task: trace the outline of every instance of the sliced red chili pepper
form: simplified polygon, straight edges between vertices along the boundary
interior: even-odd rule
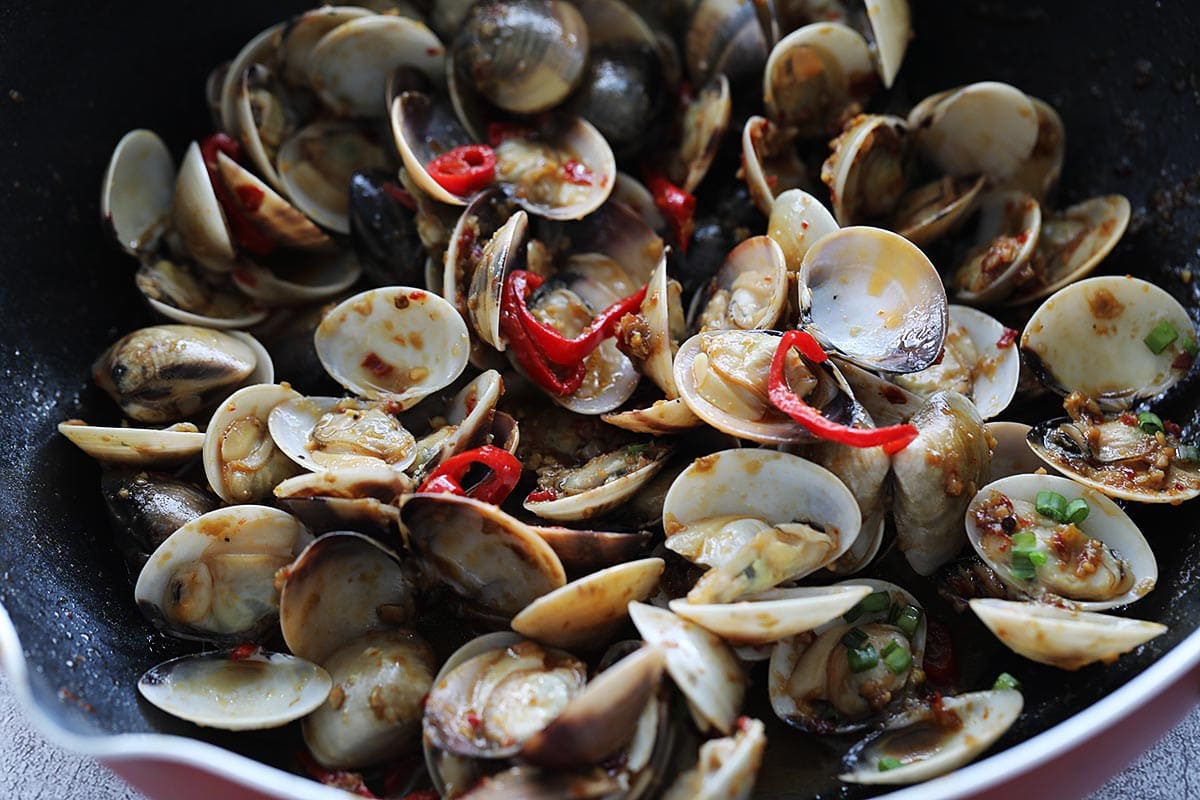
[[[510,122],[490,122],[488,126],[488,141],[490,146],[494,148],[498,147],[506,140],[510,138],[531,138],[534,133],[534,129],[522,123]]]
[[[567,338],[552,327],[537,320],[529,310],[524,299],[544,282],[539,275],[521,270],[513,270],[506,280],[514,286],[515,310],[526,332],[547,359],[557,365],[571,367],[584,360],[606,339],[614,336],[618,322],[625,314],[635,312],[640,308],[648,288],[644,286],[635,293],[612,304],[595,317],[587,330],[573,338]]]
[[[431,178],[449,192],[459,196],[467,196],[483,188],[495,179],[496,160],[494,151],[488,145],[472,144],[457,147],[436,157],[427,164],[426,168]]]
[[[241,162],[242,156],[241,144],[226,134],[217,132],[204,139],[200,144],[201,154],[215,194],[224,212],[234,241],[253,255],[264,256],[277,250],[278,243],[258,229],[245,215],[234,194],[226,185],[219,171],[218,153],[223,153],[235,161]]]
[[[696,206],[696,197],[670,182],[667,178],[657,171],[646,170],[646,184],[654,199],[655,204],[667,219],[681,252],[686,253],[695,225],[694,219]]]
[[[794,346],[810,361],[821,363],[828,357],[813,337],[805,331],[791,330],[783,334],[771,362],[768,387],[768,396],[773,405],[820,438],[857,447],[883,446],[886,453],[895,453],[907,446],[918,434],[916,427],[909,424],[870,429],[855,428],[831,421],[793,392],[786,382],[784,368],[787,354]]]
[[[529,378],[546,391],[561,396],[571,395],[581,387],[586,374],[586,367],[583,361],[578,362],[565,376],[560,376],[545,358],[525,329],[518,315],[518,306],[524,306],[524,295],[518,295],[515,282],[511,278],[505,281],[502,295],[500,328],[514,357]]]
[[[248,659],[255,656],[260,652],[260,648],[257,644],[250,642],[246,642],[231,650],[229,656],[230,660],[236,662]]]
[[[502,504],[519,481],[522,469],[520,461],[508,451],[491,445],[485,445],[450,457],[433,470],[419,488],[418,492],[451,493],[498,505]],[[478,463],[491,470],[490,474],[469,492],[463,489],[461,481],[471,467]]]

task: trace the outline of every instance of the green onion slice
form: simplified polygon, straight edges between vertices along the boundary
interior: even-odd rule
[[[1014,551],[1011,565],[1009,570],[1011,575],[1015,578],[1021,580],[1030,580],[1034,578],[1036,574],[1036,569],[1035,565],[1030,557],[1030,553],[1022,551]]]
[[[1185,353],[1193,358],[1200,354],[1200,346],[1194,338],[1188,337],[1183,340],[1180,346]]]
[[[1137,417],[1138,425],[1143,432],[1151,435],[1165,430],[1163,423],[1160,417],[1153,412],[1145,411],[1139,413]]]
[[[1012,540],[1014,549],[1019,550],[1031,550],[1037,547],[1037,537],[1033,532],[1027,531],[1020,531],[1012,535]]]
[[[850,668],[853,673],[860,673],[875,667],[879,661],[879,657],[872,645],[868,644],[863,649],[851,648],[847,650],[847,656]]]
[[[844,622],[852,623],[865,613],[876,613],[887,610],[891,602],[889,592],[883,591],[870,594],[858,603],[843,615]]]
[[[904,673],[912,667],[912,658],[909,652],[893,640],[882,650],[882,659],[886,665],[893,674],[899,675]]]
[[[860,648],[867,643],[869,636],[861,629],[855,626],[845,633],[840,642],[850,649],[856,649]]]
[[[1038,513],[1047,517],[1061,522],[1066,509],[1067,501],[1065,497],[1053,491],[1039,491],[1035,499],[1035,506]]]
[[[922,614],[921,610],[911,605],[905,605],[898,616],[895,624],[907,635],[911,641],[921,620]]]
[[[1065,510],[1065,517],[1064,522],[1074,524],[1078,524],[1087,518],[1090,512],[1090,508],[1086,500],[1082,498],[1078,498],[1068,503]]]
[[[1148,349],[1153,353],[1157,355],[1162,353],[1167,347],[1178,339],[1178,332],[1169,321],[1164,320],[1157,325],[1143,340]]]
[[[1048,561],[1048,555],[1046,552],[1039,550],[1032,550],[1025,554],[1034,568],[1045,565]]]
[[[1018,679],[1006,672],[1002,672],[996,679],[993,686],[993,690],[1010,690],[1020,689],[1021,685]]]
[[[882,772],[893,770],[904,766],[903,762],[899,759],[894,757],[882,757],[878,763],[878,770]]]

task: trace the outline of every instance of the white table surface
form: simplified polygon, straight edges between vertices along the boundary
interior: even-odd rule
[[[76,798],[91,800],[145,800],[117,777],[93,761],[61,750],[47,742],[27,724],[10,691],[6,677],[0,671],[0,798],[7,800],[66,800]],[[1198,706],[1188,718],[1147,753],[1088,800],[1173,800],[1177,798],[1200,798],[1200,710]],[[1054,800],[1072,800],[1064,797]]]

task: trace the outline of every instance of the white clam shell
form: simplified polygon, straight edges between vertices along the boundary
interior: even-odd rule
[[[158,665],[143,675],[138,683],[138,690],[145,699],[163,711],[201,726],[239,731],[279,727],[305,716],[324,703],[332,684],[329,673],[315,664],[287,654],[260,652],[234,661],[227,651],[182,656]]]
[[[697,766],[679,776],[663,795],[663,800],[746,800],[750,797],[767,744],[764,725],[759,720],[744,718],[739,723],[738,729],[732,736],[708,741],[701,745]]]
[[[326,415],[349,414],[359,411],[388,414],[385,410],[351,399],[327,397],[297,397],[282,402],[272,409],[268,418],[268,426],[276,445],[291,459],[306,470],[317,472],[349,468],[386,469],[401,472],[412,464],[417,454],[415,438],[396,421],[386,440],[382,439],[376,430],[368,449],[364,448],[350,452],[343,452],[343,447],[325,449],[312,436],[317,425]]]
[[[764,215],[770,215],[779,197],[792,190],[810,185],[808,169],[798,156],[795,145],[793,129],[779,127],[765,117],[750,116],[743,127],[741,140],[744,169],[744,180],[755,204]],[[798,264],[788,267],[794,271],[798,269]]]
[[[707,291],[708,300],[698,320],[700,332],[734,329],[745,330],[774,328],[786,304],[788,284],[786,263],[783,251],[773,238],[763,235],[746,239],[730,251]]]
[[[829,186],[834,215],[839,223],[846,226],[860,224],[871,219],[890,215],[905,190],[907,183],[905,173],[907,126],[905,120],[897,117],[873,114],[857,117],[833,143],[834,150],[822,167],[822,180]]]
[[[970,607],[980,619],[1008,648],[1030,660],[1071,671],[1096,662],[1110,663],[1123,654],[1166,632],[1168,627],[1158,623],[1091,612],[1068,610],[1042,604],[985,598],[969,600]]]
[[[527,499],[522,503],[525,509],[544,519],[563,521],[583,520],[617,509],[628,501],[654,478],[665,465],[672,451],[664,448],[650,463],[590,489],[548,500],[532,501]]]
[[[450,303],[427,291],[408,287],[386,287],[360,293],[346,300],[328,312],[317,329],[314,339],[318,357],[332,377],[352,392],[374,399],[384,398],[404,409],[453,382],[466,367],[470,348],[466,324]]]
[[[866,40],[855,30],[838,22],[820,22],[806,25],[788,34],[772,48],[763,73],[763,102],[770,118],[780,124],[797,127],[802,137],[817,137],[825,134],[831,121],[837,119],[850,103],[865,100],[875,83],[875,70]]]
[[[615,426],[632,432],[659,435],[678,433],[704,424],[703,420],[696,416],[681,398],[670,400],[661,399],[646,408],[605,414],[601,417],[604,421]]]
[[[244,74],[254,64],[269,65],[275,60],[279,38],[286,27],[286,23],[278,23],[261,31],[246,43],[230,63],[224,74],[220,90],[220,115],[225,131],[236,138],[243,138],[243,132],[240,126],[242,120],[238,107],[241,95]]]
[[[995,442],[992,459],[990,474],[993,481],[1016,475],[1033,473],[1046,465],[1038,458],[1026,440],[1032,426],[1021,423],[1009,421],[992,421],[985,424],[988,434]]]
[[[736,602],[719,604],[692,604],[683,599],[672,600],[669,604],[670,610],[682,617],[701,626],[735,645],[763,645],[814,629],[845,613],[873,590],[869,586],[842,585],[833,587],[815,587],[775,589],[739,598]]]
[[[298,306],[336,297],[355,284],[363,272],[361,264],[352,252],[345,251],[334,254],[319,253],[295,258],[283,274],[247,260],[234,265],[231,274],[233,282],[246,295],[270,306]]]
[[[180,465],[200,454],[206,437],[191,424],[175,425],[165,429],[151,429],[89,425],[80,420],[70,420],[58,424],[59,432],[91,457],[104,464],[117,464],[149,468],[163,468]]]
[[[1033,256],[1039,241],[1043,217],[1041,207],[1034,197],[1019,191],[994,192],[980,200],[979,220],[974,239],[974,246],[963,263],[956,269],[953,281],[956,299],[978,305],[998,304],[1012,294],[1022,270]],[[985,277],[984,266],[999,254],[1003,259],[996,268],[1000,271]]]
[[[644,601],[656,590],[666,562],[659,558],[648,558],[608,567],[576,580],[533,601],[512,620],[513,630],[528,638],[571,651],[595,650],[607,644],[628,614],[628,606],[631,601]]]
[[[957,89],[936,101],[930,109],[918,105],[909,116],[910,127],[917,131],[918,150],[942,172],[955,176],[983,173],[996,178],[1005,178],[1014,174],[1032,153],[1038,134],[1037,112],[1030,98],[1013,86],[997,82],[980,82]],[[922,120],[919,112],[928,113],[928,120]]]
[[[778,195],[771,208],[768,223],[768,235],[778,243],[784,255],[788,270],[792,272],[799,272],[804,257],[810,247],[825,236],[839,229],[836,219],[822,203],[810,194],[800,189],[789,189]]]
[[[1197,335],[1187,311],[1167,291],[1143,280],[1127,276],[1101,276],[1073,283],[1056,293],[1036,310],[1023,331],[1020,346],[1026,357],[1036,359],[1035,370],[1047,386],[1063,395],[1076,390],[1114,411],[1128,408],[1139,399],[1156,395],[1176,384],[1188,370],[1172,365],[1182,352],[1184,340],[1195,342]],[[1162,321],[1172,325],[1180,338],[1155,355],[1143,341]]]
[[[317,224],[342,234],[349,234],[349,193],[346,188],[353,173],[364,169],[385,167],[387,160],[383,149],[363,127],[347,122],[319,120],[298,130],[280,145],[276,158],[276,166],[284,191],[293,204]]]
[[[226,272],[231,268],[236,252],[228,225],[210,179],[198,143],[192,142],[188,147],[176,178],[171,220],[173,229],[179,236],[188,253],[203,267],[216,272]]]
[[[327,33],[346,22],[373,14],[369,9],[355,6],[327,6],[307,11],[292,19],[284,30],[278,48],[278,56],[281,74],[290,82],[297,85],[305,85],[309,79],[309,68],[313,50],[317,44]]]
[[[732,650],[714,634],[664,609],[636,602],[629,603],[629,614],[642,637],[652,646],[660,648],[666,656],[668,672],[705,725],[726,734],[732,731],[746,691],[746,677]]]
[[[284,247],[306,250],[325,250],[333,248],[334,244],[328,235],[266,182],[222,152],[218,152],[217,161],[219,174],[244,215],[250,222]]]
[[[281,403],[301,397],[287,385],[258,384],[239,389],[217,407],[206,428],[203,449],[204,471],[209,484],[217,495],[229,503],[255,502],[268,497],[277,483],[300,472],[289,458],[279,452],[268,430],[268,420],[271,410]],[[255,475],[251,482],[247,483],[248,475]]]
[[[904,749],[906,726],[893,730],[898,739],[895,748],[881,744],[894,732],[889,731],[864,746],[856,755],[863,767],[840,775],[838,779],[846,782],[865,784],[907,784],[920,782],[949,772],[969,762],[987,750],[1015,723],[1023,707],[1023,696],[1017,690],[990,690],[943,698],[942,709],[956,714],[963,723],[958,730],[944,732],[932,752],[920,747],[915,755]],[[877,767],[883,757],[900,758],[902,766],[884,771]],[[917,725],[929,726],[937,724],[918,720]]]
[[[1136,524],[1114,501],[1102,494],[1067,478],[1053,475],[1023,474],[996,480],[981,488],[972,500],[965,518],[968,539],[977,553],[996,573],[1001,580],[1020,594],[1028,593],[1031,584],[1013,578],[1005,563],[995,563],[982,542],[983,532],[973,514],[973,510],[998,493],[1013,500],[1021,500],[1033,505],[1040,491],[1055,491],[1069,502],[1082,498],[1091,508],[1087,518],[1076,525],[1085,534],[1112,549],[1126,562],[1133,577],[1133,585],[1125,592],[1106,600],[1075,600],[1069,597],[1064,598],[1082,611],[1099,611],[1129,604],[1148,594],[1157,583],[1158,569],[1154,552]]]
[[[974,383],[971,398],[982,418],[986,420],[998,415],[1008,407],[1016,393],[1020,370],[1020,358],[1015,339],[1003,347],[998,346],[1006,332],[1005,326],[994,318],[974,308],[957,305],[949,305],[949,316],[952,321],[966,328],[980,358],[973,370]]]
[[[911,14],[908,0],[874,0],[865,4],[873,39],[873,52],[879,74],[885,88],[891,88],[902,63],[909,42],[913,36],[911,21]]]
[[[114,149],[102,182],[100,212],[120,246],[133,256],[154,255],[169,220],[176,179],[174,163],[166,144],[154,132],[144,129],[136,129],[125,134]]]

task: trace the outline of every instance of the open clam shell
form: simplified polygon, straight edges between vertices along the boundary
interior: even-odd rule
[[[846,756],[848,771],[838,776],[841,781],[863,784],[907,784],[920,782],[949,772],[973,760],[994,744],[1016,721],[1023,707],[1023,697],[1017,690],[991,690],[943,698],[941,709],[956,715],[962,724],[953,730],[942,729],[928,712],[913,720],[909,714],[897,725],[856,745]],[[879,766],[884,758],[897,759],[901,765],[883,771]]]
[[[500,333],[501,301],[506,276],[523,255],[528,219],[524,211],[518,210],[494,233],[484,246],[479,261],[472,270],[466,301],[467,314],[473,328],[483,342],[500,351],[506,350],[506,343]],[[451,263],[448,253],[447,264]]]
[[[735,645],[763,645],[817,628],[842,615],[872,591],[868,586],[841,585],[833,587],[816,587],[775,589],[739,598],[736,602],[716,604],[692,604],[683,599],[672,600],[668,607],[676,614],[703,627]]]
[[[279,482],[300,472],[294,463],[276,447],[268,429],[268,419],[272,409],[280,404],[301,397],[287,385],[259,384],[238,390],[228,397],[215,411],[206,428],[203,451],[205,475],[214,492],[228,503],[256,502],[270,496],[273,489]]]
[[[1181,359],[1189,342],[1193,347],[1198,337],[1186,310],[1167,291],[1143,280],[1127,276],[1102,276],[1079,281],[1064,288],[1043,303],[1030,318],[1021,337],[1021,350],[1031,368],[1048,387],[1063,395],[1077,391],[1110,410],[1123,410],[1144,398],[1153,397],[1174,385],[1187,373],[1191,358]],[[1177,336],[1156,354],[1144,341],[1159,325],[1169,326]]]
[[[193,141],[188,147],[176,177],[171,214],[171,228],[180,238],[186,251],[204,268],[217,272],[229,272],[236,255],[236,249],[224,213],[213,187],[198,144]]]
[[[1042,222],[1041,207],[1033,196],[1017,191],[993,193],[980,201],[980,214],[973,247],[955,271],[953,281],[956,299],[979,305],[995,304],[1005,299],[1014,291],[1021,273],[1032,258],[1039,241]]]
[[[492,505],[469,498],[440,494],[417,494],[409,497],[401,509],[401,518],[413,548],[425,567],[463,597],[510,619],[536,599],[567,584],[561,561],[550,547],[534,530]]]
[[[399,526],[399,508],[392,503],[405,492],[411,490],[413,484],[402,475],[385,469],[386,476],[371,470],[341,470],[318,473],[305,473],[281,482],[273,491],[279,504],[299,519],[311,530],[317,533],[336,531],[360,532],[389,544],[401,541]],[[386,495],[386,499],[380,499],[377,494]]]
[[[332,685],[329,673],[317,665],[291,655],[259,651],[247,656],[233,657],[237,650],[185,655],[162,663],[148,670],[138,681],[138,690],[146,700],[167,713],[201,726],[239,731],[280,727],[307,715],[324,703]]]
[[[265,320],[269,310],[237,290],[230,276],[222,273],[215,273],[185,264],[176,263],[165,258],[141,263],[135,275],[135,282],[153,311],[170,321],[188,325],[226,330],[249,328]]]
[[[794,129],[781,127],[762,116],[751,116],[744,125],[741,140],[745,182],[755,204],[764,215],[772,214],[774,205],[780,196],[791,190],[807,188],[810,182],[807,168],[799,158],[794,140],[795,134]]]
[[[1036,603],[983,598],[969,600],[970,607],[991,632],[1008,648],[1028,659],[1072,672],[1095,662],[1111,663],[1123,654],[1166,632],[1168,627],[1158,623],[1083,611],[1074,611]]]
[[[334,247],[332,239],[303,213],[252,172],[219,151],[217,158],[218,171],[223,181],[236,201],[241,212],[257,227],[283,246],[303,250],[328,250]]]
[[[995,443],[992,457],[990,475],[993,481],[1012,476],[1032,473],[1044,467],[1044,463],[1036,454],[1027,441],[1032,426],[1021,423],[1009,421],[989,421],[984,425],[988,435]]]
[[[324,6],[301,13],[289,21],[281,34],[277,52],[277,60],[281,75],[292,84],[303,85],[308,83],[310,73],[309,66],[315,46],[330,31],[346,22],[373,14],[368,8],[353,6]]]
[[[667,277],[667,255],[665,251],[648,282],[646,294],[636,317],[631,317],[632,323],[621,322],[617,331],[620,348],[634,360],[641,372],[653,381],[664,393],[668,400],[678,398],[678,390],[674,380],[673,361],[685,328],[679,283]]]
[[[788,285],[786,264],[783,251],[773,238],[766,236],[756,236],[744,240],[729,253],[706,292],[699,293],[700,297],[707,296],[707,301],[692,327],[701,332],[736,329],[745,330],[774,328],[786,305]]]
[[[261,31],[246,43],[233,59],[224,74],[220,88],[220,116],[227,133],[237,138],[243,138],[243,132],[240,126],[242,118],[239,113],[238,106],[245,73],[255,65],[266,65],[274,63],[277,58],[277,50],[282,32],[286,27],[286,23],[278,23]]]
[[[125,134],[115,148],[102,181],[100,212],[118,243],[126,252],[136,257],[150,257],[155,254],[170,217],[176,177],[174,162],[166,145],[157,134],[145,129],[136,129]]]
[[[446,189],[429,174],[426,165],[438,156],[455,148],[473,143],[471,137],[462,127],[450,107],[432,96],[416,91],[404,91],[391,101],[390,118],[393,137],[407,171],[417,185],[432,198],[442,203],[461,206],[467,204],[468,198],[457,195]]]
[[[311,661],[324,664],[333,653],[369,632],[397,627],[408,622],[414,614],[414,588],[394,553],[368,537],[353,532],[335,532],[326,534],[312,541],[280,576],[279,614],[284,640],[292,652]]]
[[[278,614],[278,595],[274,586],[275,571],[287,565],[313,538],[291,514],[264,506],[242,505],[208,512],[181,527],[156,549],[137,578],[134,595],[139,607],[158,627],[183,638],[244,641],[275,624]]]
[[[767,744],[763,722],[743,717],[738,720],[738,728],[731,736],[707,741],[700,747],[696,766],[679,776],[663,795],[663,800],[746,800],[750,797]]]
[[[349,193],[346,188],[354,172],[386,166],[387,158],[383,149],[365,129],[353,123],[323,120],[311,123],[297,131],[280,145],[276,160],[276,165],[283,187],[292,203],[317,224],[342,234],[349,234]]]
[[[767,233],[779,246],[783,253],[788,272],[798,273],[809,248],[826,235],[838,230],[839,226],[835,218],[824,205],[809,193],[800,189],[790,189],[779,193],[770,210]]]
[[[682,124],[683,138],[677,156],[681,174],[672,176],[685,192],[693,192],[703,179],[717,154],[721,140],[730,121],[732,105],[728,78],[723,74],[718,74],[714,79],[701,88],[684,113]]]
[[[201,453],[206,436],[190,423],[180,423],[164,429],[153,429],[99,426],[89,425],[81,420],[72,419],[59,423],[58,429],[61,434],[90,456],[103,464],[115,464],[148,468],[163,468],[181,465]]]
[[[362,265],[352,252],[327,253],[321,252],[288,257],[287,263],[275,262],[279,265],[271,268],[244,259],[232,268],[231,278],[241,292],[265,305],[273,306],[299,306],[333,298],[343,293],[357,282],[362,273]]]
[[[948,306],[941,278],[927,257],[913,244],[897,234],[880,229],[862,226],[841,229],[825,236],[811,246],[804,257],[799,275],[801,315],[812,334],[853,362],[867,368],[895,372],[911,372],[930,366],[941,352],[948,322]]]
[[[925,400],[919,395],[902,387],[897,383],[860,367],[843,359],[836,358],[839,370],[852,390],[855,400],[864,408],[876,425],[885,426],[906,423],[924,404]]]
[[[671,400],[661,399],[656,401],[648,407],[604,414],[601,418],[608,423],[631,432],[655,435],[666,435],[678,433],[704,425],[703,420],[696,416],[680,397]]]
[[[539,480],[539,487],[544,487],[555,495],[552,499],[526,499],[523,504],[525,509],[545,519],[558,520],[584,520],[613,510],[625,503],[659,473],[673,452],[670,447],[633,445],[622,447],[595,457],[577,468],[562,470],[550,481]]]
[[[532,136],[516,136],[505,139],[495,150],[497,178],[517,203],[532,214],[555,220],[579,220],[599,208],[611,194],[616,176],[616,161],[608,142],[596,128],[584,119],[565,115],[551,115],[539,123],[538,131]]]
[[[890,227],[920,247],[924,247],[947,235],[963,222],[976,207],[976,203],[987,184],[986,176],[958,178],[944,176],[936,180],[911,189],[900,198],[893,211]]]
[[[469,339],[465,323],[450,303],[427,291],[406,287],[386,287],[360,293],[344,301],[326,314],[316,332],[314,342],[319,359],[330,375],[349,390],[372,399],[385,399],[402,409],[410,407],[428,395],[450,384],[465,369],[469,353]]]
[[[615,565],[578,579],[535,600],[511,620],[513,629],[522,635],[551,646],[573,651],[590,651],[605,646],[628,615],[628,603],[645,601],[658,587],[658,579],[665,567],[661,558],[648,558]]]
[[[279,403],[269,412],[268,425],[272,438],[280,450],[304,469],[315,472],[348,468],[388,469],[400,472],[409,467],[417,456],[416,438],[391,414],[385,404],[359,401],[347,398],[297,397]]]
[[[822,167],[821,178],[829,186],[834,215],[842,226],[855,225],[890,216],[906,189],[907,127],[904,119],[882,115],[862,115],[853,120],[832,144],[834,150]]]
[[[900,69],[909,42],[913,36],[909,3],[905,0],[882,0],[879,2],[867,3],[866,8],[872,39],[872,51],[880,78],[885,88],[891,88]]]
[[[1033,150],[1012,176],[1002,185],[1020,189],[1032,195],[1042,202],[1053,192],[1059,182],[1065,155],[1065,127],[1059,114],[1050,105],[1035,97],[1029,96],[1030,100],[1035,108],[1038,126],[1037,137]]]
[[[996,178],[1011,177],[1030,156],[1038,139],[1038,116],[1031,99],[1017,88],[998,82],[981,82],[959,88],[940,98],[929,107],[917,106],[909,116],[910,127],[915,131],[918,151],[942,172],[954,176],[983,174]]]
[[[1049,601],[1087,611],[1097,611],[1130,604],[1150,592],[1157,582],[1158,570],[1154,553],[1135,523],[1109,497],[1061,476],[1028,474],[1008,477],[985,485],[972,500],[966,514],[967,537],[975,551],[1016,594]],[[1001,524],[1004,514],[1016,520],[1014,531],[1030,531],[1037,537],[1037,549],[1050,557],[1045,565],[1034,567],[1035,575],[1025,580],[1014,573],[1011,537]],[[1085,520],[1067,526],[1037,513],[1035,503],[1039,491],[1054,491],[1070,502],[1083,498],[1090,510]]]
[[[746,691],[747,679],[733,651],[714,634],[664,609],[636,602],[629,603],[629,614],[642,637],[652,646],[661,650],[666,657],[666,670],[686,697],[701,728],[714,728],[725,735],[732,731]]]

